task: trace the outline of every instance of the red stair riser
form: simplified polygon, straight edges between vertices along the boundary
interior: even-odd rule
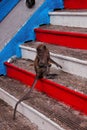
[[[54,44],[67,47],[72,48],[85,49],[86,51],[87,47],[87,34],[83,34],[70,32],[61,32],[50,30],[35,29],[36,36],[36,40],[38,41],[45,42],[52,44]]]
[[[87,9],[87,0],[64,0],[64,8],[67,9]]]
[[[59,100],[69,105],[77,110],[78,110],[86,114],[87,114],[87,95],[82,94],[78,92],[74,92],[76,91],[70,89],[66,87],[55,83],[51,81],[44,79],[40,79],[42,80],[39,80],[36,86],[36,88],[40,91],[45,93],[51,97],[59,101]],[[15,67],[15,66],[10,64],[6,62],[5,64],[6,66],[7,72],[7,76],[8,76],[15,79],[20,81],[30,86],[31,86],[34,80],[35,76],[35,75],[31,73],[24,70],[19,69],[21,68]]]

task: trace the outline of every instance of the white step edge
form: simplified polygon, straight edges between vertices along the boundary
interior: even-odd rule
[[[49,54],[51,54],[51,58],[53,59],[63,67],[62,70],[71,74],[76,74],[74,75],[80,76],[84,78],[87,78],[87,61],[81,60],[76,58],[65,56],[52,53]],[[22,45],[20,45],[21,50],[22,58],[27,59],[34,60],[36,55],[36,49],[34,48],[29,47]],[[55,67],[57,66],[52,66]]]
[[[21,105],[20,103],[17,110],[19,110],[17,111],[21,113],[26,117],[32,122],[36,124],[39,128],[38,130],[64,130],[64,129],[54,122],[39,112],[34,109],[28,105],[22,102]],[[0,99],[1,99],[7,103],[14,108],[15,105],[18,100],[19,99],[17,99],[13,96],[9,94],[9,93],[4,90],[0,88]]]
[[[55,25],[67,26],[74,27],[80,27],[87,28],[87,21],[86,23],[87,19],[87,12],[65,12],[67,11],[63,12],[58,12],[60,11],[56,12],[49,12],[50,20],[50,24]]]
[[[72,11],[64,11],[66,12],[62,11],[61,12],[57,11],[59,12],[49,12],[49,15],[65,15],[66,16],[67,15],[74,16],[78,15],[83,16],[87,16],[87,11],[82,12],[84,11],[81,12],[75,11],[70,12]]]

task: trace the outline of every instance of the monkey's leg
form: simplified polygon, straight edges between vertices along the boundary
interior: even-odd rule
[[[51,65],[49,64],[47,68],[47,73],[46,71],[45,77],[48,79],[55,79],[58,75],[59,74],[52,73],[51,75],[50,70]]]
[[[34,88],[38,80],[38,79],[37,75],[36,77],[32,85],[32,86],[28,92],[16,103],[14,110],[13,116],[13,120],[15,120],[17,107],[19,103],[21,103],[23,101],[28,99],[30,95],[30,94]]]

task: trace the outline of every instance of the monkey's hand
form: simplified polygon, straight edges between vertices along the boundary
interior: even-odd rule
[[[62,69],[62,66],[58,64],[57,63],[57,67],[61,67],[59,68]]]
[[[62,68],[62,66],[60,65],[61,70]]]
[[[61,64],[59,67],[62,69],[62,68]]]

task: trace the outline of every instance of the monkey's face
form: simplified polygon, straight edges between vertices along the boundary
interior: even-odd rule
[[[37,48],[37,54],[38,56],[42,56],[46,51],[47,47],[46,49],[46,46],[41,44],[41,46],[40,44]]]
[[[38,62],[38,66],[41,67],[46,67],[48,64],[48,51],[46,47],[46,46],[41,44],[41,45],[38,46],[37,50]]]

